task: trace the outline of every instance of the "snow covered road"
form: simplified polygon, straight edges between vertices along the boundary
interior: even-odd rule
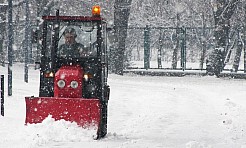
[[[24,96],[29,96],[33,95],[37,96],[39,79],[38,72],[30,68],[30,80],[28,84],[24,83],[24,68],[18,65],[13,67],[13,97],[6,97],[5,104],[5,117],[0,117],[0,147],[19,148],[33,148],[37,147],[44,148],[50,147],[75,148],[84,147],[99,148],[163,148],[196,148],[200,147],[207,148],[241,148],[246,147],[246,80],[225,79],[220,79],[213,77],[155,77],[130,75],[120,76],[111,74],[109,77],[109,83],[111,90],[108,113],[108,136],[100,141],[92,140],[93,133],[77,127],[73,124],[65,122],[55,122],[51,119],[46,120],[43,124],[24,126],[25,110]],[[0,67],[1,74],[4,74],[7,78],[7,68]]]

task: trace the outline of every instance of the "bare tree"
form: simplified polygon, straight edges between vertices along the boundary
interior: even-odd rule
[[[133,0],[115,0],[114,8],[115,6],[114,15],[114,25],[115,33],[118,39],[117,40],[116,46],[114,49],[111,62],[112,66],[112,71],[117,74],[122,75],[123,75],[124,62],[125,44],[127,33],[128,20],[130,13],[130,8],[132,1]]]
[[[212,52],[210,56],[207,60],[207,73],[210,75],[214,75],[214,74],[218,76],[222,70],[226,54],[225,51],[227,44],[228,37],[230,29],[230,20],[233,14],[239,0],[215,0],[213,4],[214,8],[214,15],[215,29],[214,33],[215,43],[215,48],[213,52]]]

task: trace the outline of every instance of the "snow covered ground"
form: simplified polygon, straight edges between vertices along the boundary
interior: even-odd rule
[[[129,75],[119,76],[113,74],[109,75],[109,82],[111,90],[108,113],[108,135],[104,139],[97,141],[92,138],[94,131],[79,128],[74,124],[62,121],[55,122],[50,118],[46,119],[42,124],[24,126],[25,116],[25,105],[24,96],[38,95],[39,81],[39,72],[30,67],[29,72],[29,83],[24,83],[24,70],[23,65],[16,64],[13,68],[13,96],[7,97],[7,67],[0,67],[0,74],[5,74],[5,116],[0,118],[0,148],[54,148],[58,147],[65,148],[77,148],[82,147],[99,148],[246,148],[246,80],[226,79],[228,78],[221,79],[207,76],[205,77],[192,76],[180,77],[156,77]]]

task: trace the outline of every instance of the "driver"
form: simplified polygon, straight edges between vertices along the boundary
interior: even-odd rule
[[[75,29],[71,27],[67,27],[64,32],[63,34],[65,39],[65,44],[60,45],[60,47],[58,49],[58,56],[63,57],[78,58],[82,55],[83,51],[85,48],[83,44],[76,42],[76,40],[75,40],[77,36]]]

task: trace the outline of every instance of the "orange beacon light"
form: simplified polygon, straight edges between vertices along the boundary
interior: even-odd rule
[[[92,15],[95,16],[100,16],[100,10],[101,12],[100,7],[99,5],[96,5],[92,7]]]

